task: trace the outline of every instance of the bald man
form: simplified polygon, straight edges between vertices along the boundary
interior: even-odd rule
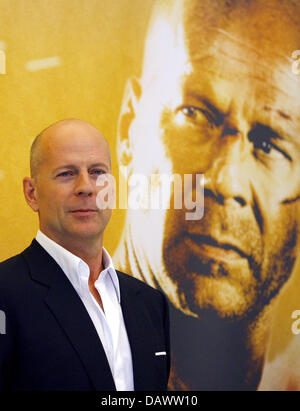
[[[156,0],[146,40],[143,68],[141,78],[131,78],[127,86],[119,123],[119,157],[128,174],[159,175],[191,175],[204,174],[204,217],[193,221],[186,219],[186,209],[173,209],[177,194],[173,186],[156,186],[156,195],[164,187],[170,198],[170,208],[129,210],[122,239],[115,257],[118,267],[166,293],[171,303],[171,334],[173,361],[170,382],[171,388],[199,390],[204,389],[256,390],[260,381],[274,308],[280,291],[291,275],[299,249],[300,159],[300,76],[294,73],[292,53],[300,48],[300,1],[258,0],[182,0],[166,1]]]
[[[167,304],[163,294],[145,284],[114,269],[111,258],[103,246],[103,235],[111,215],[111,209],[102,207],[96,199],[105,186],[98,181],[99,176],[109,175],[111,171],[111,161],[108,143],[98,130],[88,123],[74,119],[60,121],[49,127],[36,137],[31,148],[31,177],[26,177],[23,182],[26,201],[39,218],[39,232],[29,247],[20,254],[0,264],[0,309],[5,315],[5,333],[0,335],[0,390],[69,391],[99,391],[166,390],[169,371],[169,337]]]

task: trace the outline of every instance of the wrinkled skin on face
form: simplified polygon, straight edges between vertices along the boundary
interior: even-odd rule
[[[205,215],[200,221],[188,221],[185,217],[186,210],[142,210],[129,213],[132,246],[137,269],[150,284],[158,284],[166,293],[177,308],[193,316],[200,316],[203,309],[210,309],[222,318],[243,318],[255,316],[270,302],[290,276],[297,253],[300,188],[300,80],[292,72],[291,53],[300,46],[299,21],[277,1],[266,5],[261,1],[247,2],[246,13],[243,7],[230,8],[215,1],[208,3],[191,1],[177,3],[177,7],[154,19],[149,33],[141,82],[133,87],[131,105],[134,111],[128,129],[128,136],[120,135],[132,151],[131,171],[147,175],[169,173],[182,175],[203,173],[205,178]],[[176,194],[170,186],[171,205]]]
[[[50,238],[70,250],[84,245],[91,246],[97,244],[96,249],[100,246],[105,228],[111,216],[111,209],[100,209],[97,204],[97,195],[103,189],[97,182],[98,177],[110,172],[110,158],[109,149],[105,139],[94,127],[81,120],[64,120],[53,125],[46,129],[41,136],[37,153],[39,166],[35,178],[24,178],[24,193],[29,204],[39,215],[40,229]]]

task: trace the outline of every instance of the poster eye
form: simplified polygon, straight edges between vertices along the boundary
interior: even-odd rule
[[[182,108],[182,110],[183,114],[184,114],[188,117],[194,117],[195,115],[195,108],[192,106],[186,106]]]
[[[188,105],[186,106],[182,106],[181,111],[184,115],[186,117],[192,120],[196,123],[203,124],[205,124],[205,120],[211,127],[217,124],[212,114],[207,110],[200,107]]]

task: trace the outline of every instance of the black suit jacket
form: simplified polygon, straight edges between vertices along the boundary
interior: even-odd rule
[[[0,334],[0,390],[98,390],[115,390],[114,382],[104,350],[95,328],[83,303],[65,274],[54,260],[34,239],[30,246],[20,254],[5,261],[0,264],[0,309],[4,311],[6,318],[6,334]],[[121,305],[132,354],[135,390],[166,390],[170,364],[169,355],[169,322],[167,301],[161,292],[132,277],[117,271],[120,284]],[[155,356],[155,352],[167,351],[167,355]]]

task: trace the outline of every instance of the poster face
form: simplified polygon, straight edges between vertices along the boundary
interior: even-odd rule
[[[75,0],[23,0],[2,0],[0,20],[0,84],[2,92],[1,107],[1,219],[0,257],[1,261],[24,249],[36,234],[37,218],[26,206],[22,193],[22,178],[29,173],[29,150],[34,137],[45,127],[63,118],[78,118],[90,122],[102,131],[111,145],[113,169],[117,190],[117,199],[111,222],[105,234],[105,245],[112,253],[115,267],[165,292],[170,302],[172,360],[170,390],[279,390],[298,389],[300,372],[298,330],[300,307],[298,300],[299,274],[300,133],[300,1],[146,0]]]

